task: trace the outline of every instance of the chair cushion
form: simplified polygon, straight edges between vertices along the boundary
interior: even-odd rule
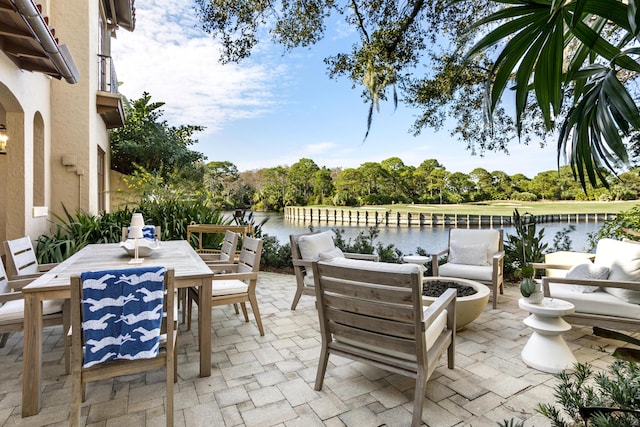
[[[246,293],[248,290],[248,284],[240,280],[214,280],[212,283],[212,296],[221,296],[226,295]]]
[[[638,305],[626,302],[609,293],[600,290],[593,292],[586,293],[573,291],[571,286],[551,283],[549,285],[551,297],[558,298],[570,302],[575,305],[575,313],[584,313],[623,317],[635,319],[640,319],[640,308]]]
[[[602,239],[597,243],[596,254],[594,264],[608,267],[610,271],[608,279],[614,281],[631,281],[640,282],[640,245],[633,243],[625,242],[613,239]],[[640,304],[640,291],[616,288],[604,288],[605,291],[629,303]]]
[[[345,258],[345,256],[343,252],[340,248],[336,247],[334,247],[334,248],[328,251],[323,252],[319,253],[319,261],[326,261],[331,260],[335,258]]]
[[[601,265],[596,265],[587,261],[574,265],[567,273],[565,278],[574,279],[601,280],[607,279],[609,272],[609,267]],[[572,289],[577,292],[593,292],[599,289],[599,286],[573,285]]]
[[[450,230],[449,239],[450,252],[453,247],[454,253],[457,248],[462,248],[473,245],[486,245],[487,249],[486,262],[490,262],[494,254],[500,250],[500,231],[495,229],[477,230],[479,229],[462,229],[454,228]]]
[[[460,246],[456,245],[450,247],[449,257],[448,259],[450,263],[458,264],[477,265],[488,265],[487,257],[488,245],[486,244],[475,244],[471,245]]]
[[[18,300],[8,301],[0,307],[0,322],[10,321],[24,319],[24,302],[23,298]],[[43,314],[46,315],[62,312],[63,302],[62,300],[43,300]]]
[[[328,252],[334,249],[335,245],[333,241],[333,232],[328,230],[324,232],[300,236],[298,239],[298,245],[302,259],[309,261],[318,261],[320,253]]]
[[[334,258],[330,261],[325,261],[331,264],[336,265],[345,266],[357,269],[372,271],[405,273],[422,273],[422,266],[415,264],[403,264],[380,262],[374,262],[366,260],[353,259],[349,258]]]
[[[486,282],[492,282],[493,267],[490,265],[481,266],[449,263],[442,264],[444,265],[439,266],[438,273],[441,276],[455,277]]]

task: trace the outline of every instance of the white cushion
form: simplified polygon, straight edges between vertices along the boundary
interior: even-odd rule
[[[212,296],[218,296],[236,294],[246,293],[248,290],[248,284],[240,280],[213,280],[212,283]]]
[[[451,245],[450,249],[448,261],[455,264],[480,265],[488,265],[487,258],[487,252],[488,248],[487,244],[472,244],[474,245],[455,246]]]
[[[345,258],[334,258],[330,261],[325,262],[335,265],[345,266],[357,269],[372,271],[402,273],[422,273],[422,266],[415,264],[401,264],[381,262],[376,262],[364,260]]]
[[[336,247],[333,241],[333,231],[326,231],[324,232],[300,236],[298,239],[298,245],[302,259],[309,261],[319,261],[319,254],[330,251]]]
[[[392,349],[385,349],[351,339],[342,337],[340,337],[336,341],[371,351],[406,360],[415,361],[417,356],[396,351]],[[426,345],[427,351],[431,348],[446,327],[447,321],[447,310],[443,310],[426,329],[425,334]]]
[[[500,231],[493,229],[477,230],[479,229],[462,229],[454,228],[450,230],[449,239],[449,247],[461,247],[482,244],[487,245],[487,260],[491,261],[494,254],[500,250]]]
[[[490,265],[483,266],[459,264],[450,263],[446,263],[438,267],[438,272],[439,276],[455,277],[487,282],[491,282],[493,275],[493,267]]]
[[[558,298],[570,302],[575,305],[575,313],[583,313],[605,315],[623,317],[635,319],[640,319],[640,306],[626,302],[609,293],[600,290],[593,292],[586,293],[573,291],[571,286],[551,283],[549,285],[551,297]]]
[[[640,282],[640,245],[633,243],[625,242],[613,239],[601,239],[598,243],[596,251],[596,256],[594,264],[606,266],[610,269],[608,280],[617,281],[631,281]],[[616,288],[604,288],[605,291],[629,303],[640,304],[640,291]]]
[[[335,258],[345,258],[344,254],[340,248],[336,247],[334,247],[334,248],[328,251],[323,252],[319,253],[319,260],[322,261],[326,261],[331,260]]]
[[[23,299],[8,301],[0,307],[0,322],[23,319],[24,317],[24,300]],[[62,300],[43,300],[43,314],[46,315],[62,312],[63,302]]]
[[[590,262],[583,262],[573,266],[566,274],[566,278],[571,279],[606,280],[609,274],[609,267],[602,265],[596,265]],[[597,286],[577,285],[573,285],[572,289],[578,292],[594,292],[600,288]]]

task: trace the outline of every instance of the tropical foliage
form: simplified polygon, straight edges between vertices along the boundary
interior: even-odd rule
[[[531,96],[535,99],[534,105],[542,115],[546,131],[558,131],[558,155],[565,154],[575,175],[585,187],[587,181],[594,184],[598,181],[608,184],[604,170],[617,171],[628,162],[628,137],[635,135],[640,128],[640,115],[635,100],[638,96],[636,81],[640,68],[638,43],[640,16],[638,0],[569,0],[565,1],[545,0],[496,0],[505,7],[474,24],[476,28],[486,28],[489,32],[468,52],[471,57],[479,53],[486,54],[488,49],[496,47],[495,61],[489,70],[486,86],[485,111],[490,119],[496,112],[507,87],[513,87],[517,131],[521,133],[531,109]]]
[[[201,126],[171,126],[162,118],[163,112],[160,108],[165,104],[161,102],[151,102],[151,96],[145,92],[140,99],[125,102],[125,110],[127,119],[123,127],[115,129],[110,132],[111,147],[111,168],[124,174],[131,174],[140,167],[149,172],[158,174],[166,180],[172,176],[179,176],[189,178],[194,181],[201,181],[204,171],[201,163],[207,158],[202,154],[188,148],[197,141],[192,138],[195,133],[205,129]]]
[[[36,250],[39,262],[44,263],[60,262],[67,258],[87,245],[94,243],[114,243],[120,241],[122,227],[129,224],[133,212],[142,212],[146,223],[161,226],[162,240],[186,239],[187,227],[191,222],[213,224],[221,224],[228,223],[231,219],[225,219],[220,211],[214,209],[204,199],[196,200],[167,199],[156,201],[142,200],[135,209],[126,207],[113,212],[94,215],[79,211],[72,214],[65,209],[65,217],[55,217],[55,232],[51,235],[43,235],[38,237]]]

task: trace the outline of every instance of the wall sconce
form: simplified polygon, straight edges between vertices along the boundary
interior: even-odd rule
[[[8,139],[7,129],[5,125],[4,124],[0,124],[0,154],[7,154],[7,149],[6,151]]]

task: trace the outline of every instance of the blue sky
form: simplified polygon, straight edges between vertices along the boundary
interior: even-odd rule
[[[485,153],[484,157],[472,156],[463,143],[450,136],[447,128],[437,132],[426,130],[417,138],[408,132],[418,112],[400,105],[396,111],[390,102],[381,104],[380,112],[375,114],[370,136],[364,141],[368,105],[362,102],[359,88],[353,89],[347,79],[329,80],[323,57],[348,48],[350,35],[345,25],[337,21],[327,29],[327,39],[312,49],[299,49],[285,55],[282,48],[268,42],[261,44],[255,56],[239,64],[219,64],[219,44],[201,30],[190,1],[149,0],[136,2],[136,30],[132,33],[119,29],[112,50],[121,91],[127,98],[138,99],[145,90],[150,93],[153,101],[165,101],[164,118],[172,125],[203,125],[207,130],[195,136],[200,142],[191,149],[204,153],[210,161],[231,161],[240,171],[293,164],[305,156],[320,166],[335,167],[356,167],[367,161],[379,162],[390,157],[399,157],[407,165],[418,166],[424,159],[436,158],[448,171],[467,173],[477,167],[514,174],[520,172],[532,178],[538,172],[557,169],[555,143],[543,149],[536,143],[526,146],[514,141],[510,147],[510,155],[499,153]]]

